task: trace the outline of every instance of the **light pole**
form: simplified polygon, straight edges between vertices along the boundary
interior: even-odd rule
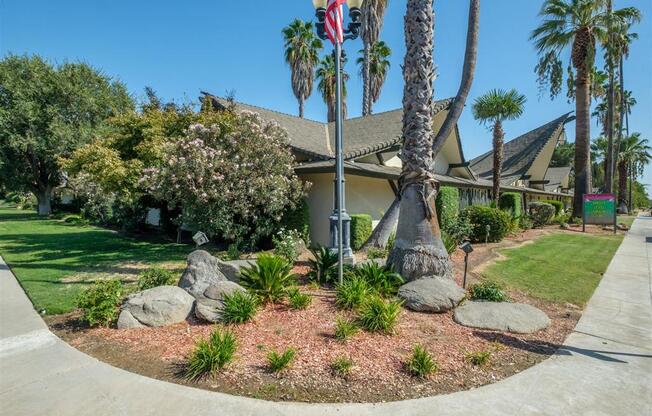
[[[342,46],[339,41],[335,41],[334,46],[336,81],[336,147],[335,188],[334,209],[332,214],[329,218],[330,222],[331,248],[338,251],[338,279],[341,284],[343,278],[343,268],[344,258],[353,260],[353,253],[350,246],[350,217],[346,212],[344,200],[344,177],[342,147],[342,67]],[[358,38],[361,23],[361,7],[363,0],[347,0],[350,20],[347,29],[343,29],[343,41]],[[318,36],[323,40],[329,39],[325,29],[328,0],[312,0],[316,11],[317,22],[316,26]]]

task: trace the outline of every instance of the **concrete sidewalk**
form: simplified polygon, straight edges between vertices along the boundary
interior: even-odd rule
[[[467,391],[421,399],[381,404],[312,405],[296,403],[275,403],[205,391],[146,378],[107,365],[74,349],[49,332],[6,265],[0,259],[0,415],[161,415],[295,415],[299,416],[352,415],[587,415],[652,415],[652,294],[651,290],[652,218],[638,218],[615,256],[576,328],[556,355],[540,364],[498,383]]]

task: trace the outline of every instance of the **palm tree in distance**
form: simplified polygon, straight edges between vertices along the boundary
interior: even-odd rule
[[[357,63],[361,68],[361,73],[364,78],[365,62],[365,55],[368,56],[368,73],[369,85],[368,89],[369,95],[369,114],[372,114],[372,105],[378,101],[383,86],[390,66],[389,58],[391,54],[391,50],[387,44],[382,41],[378,41],[371,47],[370,51],[366,54],[364,49],[359,51],[362,56],[357,59]]]
[[[321,93],[328,110],[327,122],[334,122],[336,118],[336,76],[335,59],[333,54],[328,54],[322,59],[316,72],[316,77],[318,80],[318,89]],[[342,69],[342,117],[346,118],[347,111],[346,98],[346,82],[350,76]],[[347,58],[343,56],[342,68],[343,68]]]
[[[619,186],[619,211],[626,213],[628,206],[631,211],[632,205],[631,188],[636,177],[641,175],[644,166],[648,164],[652,158],[652,149],[648,144],[648,140],[641,138],[640,133],[634,133],[629,136],[624,137],[620,143],[618,166]],[[630,194],[627,198],[628,181],[629,176],[629,182]]]
[[[372,105],[371,64],[371,54],[375,44],[378,42],[379,36],[388,2],[388,0],[365,0],[362,5],[361,21],[361,37],[364,45],[363,54],[362,74],[363,82],[363,92],[362,115],[365,116],[371,114]]]
[[[502,169],[504,137],[503,122],[507,120],[512,120],[516,119],[522,115],[526,101],[526,97],[514,89],[507,91],[500,89],[495,89],[475,99],[472,109],[474,118],[484,124],[491,124],[493,133],[493,197],[496,208],[499,206],[500,188],[500,181]]]
[[[561,53],[570,50],[569,76],[574,93],[576,107],[575,174],[573,217],[582,217],[582,195],[591,192],[590,135],[590,111],[591,99],[590,95],[591,75],[594,67],[596,52],[596,40],[603,44],[607,39],[607,28],[627,24],[640,19],[640,12],[634,8],[624,8],[607,13],[604,0],[545,0],[540,12],[543,22],[532,33],[531,38],[538,50],[539,61],[535,69],[540,86],[549,86],[552,98],[560,93],[564,74],[561,59]]]
[[[282,30],[285,44],[285,61],[290,66],[291,72],[291,81],[293,92],[299,103],[299,116],[304,117],[304,102],[312,94],[314,75],[314,69],[319,61],[319,52],[323,46],[322,41],[314,35],[312,22],[304,22],[296,18],[293,22]]]

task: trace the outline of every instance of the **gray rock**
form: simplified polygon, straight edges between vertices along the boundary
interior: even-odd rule
[[[255,260],[240,260],[222,261],[218,259],[218,267],[220,271],[228,280],[234,282],[238,283],[240,279],[240,269],[244,267],[249,267],[254,264],[255,264]]]
[[[399,288],[398,295],[404,302],[404,306],[410,309],[421,312],[444,312],[453,308],[465,297],[465,291],[452,280],[444,277],[427,276],[403,285]]]
[[[464,326],[485,329],[518,333],[532,333],[545,328],[550,324],[550,320],[544,312],[530,305],[518,303],[496,302],[486,302],[468,301],[454,311],[454,321]]]
[[[211,285],[204,291],[203,296],[210,299],[222,301],[224,299],[224,295],[228,294],[232,294],[238,291],[246,292],[246,289],[236,283],[229,281],[221,281],[223,282],[218,282]]]
[[[189,293],[195,297],[201,296],[208,286],[214,283],[228,280],[219,269],[219,260],[204,250],[195,250],[187,257],[187,266],[183,273],[178,285]]]
[[[125,301],[121,308],[121,312],[118,321],[118,328],[132,328],[140,326],[159,327],[173,324],[184,321],[191,313],[195,299],[184,290],[175,286],[160,286],[130,295]]]
[[[239,291],[246,292],[246,289],[233,282],[228,281],[224,281],[210,285],[199,298],[198,296],[195,307],[195,316],[199,319],[215,323],[221,321],[224,307],[224,296],[228,294],[232,294]]]

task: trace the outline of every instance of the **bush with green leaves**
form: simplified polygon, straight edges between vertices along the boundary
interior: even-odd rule
[[[552,200],[544,200],[540,202],[551,204],[555,209],[555,216],[559,216],[564,210],[564,205],[562,201]]]
[[[368,331],[373,332],[377,332],[392,333],[397,321],[399,315],[401,311],[402,302],[395,300],[386,300],[376,294],[368,297],[359,310],[359,321],[361,326]]]
[[[186,377],[191,380],[196,380],[205,375],[213,375],[224,368],[227,364],[233,360],[237,347],[237,339],[234,333],[230,330],[217,327],[208,338],[203,338],[198,341],[194,349],[188,359],[186,370]]]
[[[224,295],[222,317],[222,321],[229,324],[239,324],[250,321],[256,315],[258,308],[258,299],[249,293],[241,291],[236,291],[232,293]]]
[[[267,355],[267,362],[269,370],[274,373],[279,372],[289,367],[296,355],[296,350],[293,348],[288,348],[282,353],[280,353],[275,350],[270,351]]]
[[[411,375],[422,378],[426,378],[430,375],[438,370],[438,365],[427,350],[422,346],[417,344],[414,347],[411,355],[406,363],[406,368]]]
[[[308,275],[310,279],[320,284],[326,284],[335,280],[337,276],[337,272],[338,254],[326,247],[319,245],[310,249],[310,251],[314,258],[309,260],[311,269]]]
[[[264,303],[271,302],[278,302],[284,299],[287,294],[287,289],[295,284],[296,275],[291,272],[293,266],[284,258],[279,256],[267,254],[260,254],[256,260],[256,263],[248,267],[243,267],[240,271],[240,284],[261,299]]]
[[[405,282],[401,275],[393,271],[391,267],[379,265],[377,262],[368,262],[355,267],[348,273],[366,281],[370,288],[371,288],[382,296],[386,296],[395,295],[401,285],[405,283]]]
[[[302,240],[300,232],[293,229],[286,229],[282,228],[271,238],[274,246],[274,253],[279,256],[283,257],[291,263],[295,262],[300,254],[298,250],[299,245],[302,244]]]
[[[472,233],[473,229],[468,217],[461,215],[454,221],[450,221],[447,226],[440,231],[444,232],[454,240],[456,244],[460,244],[463,240],[469,238]]]
[[[137,285],[139,290],[145,290],[160,286],[168,285],[172,285],[175,280],[175,276],[173,272],[169,270],[161,268],[149,268],[139,274],[138,279]]]
[[[528,230],[534,227],[534,224],[529,214],[525,214],[520,217],[519,223],[519,227],[524,230]]]
[[[84,319],[91,327],[98,326],[108,327],[117,319],[120,305],[123,299],[124,289],[120,280],[116,279],[112,280],[108,280],[95,283],[81,292],[77,300],[77,306],[82,310]]]
[[[353,335],[358,332],[359,328],[356,322],[338,315],[335,322],[335,338],[341,341],[345,341]]]
[[[501,286],[494,282],[490,281],[482,281],[471,286],[469,290],[470,294],[470,298],[473,300],[482,300],[496,302],[503,302],[508,300],[507,296],[502,289]]]
[[[475,242],[499,242],[506,236],[510,229],[510,216],[505,212],[499,209],[486,206],[470,206],[463,211],[462,216],[469,221],[472,226],[470,238]]]
[[[342,283],[336,286],[336,305],[342,309],[356,309],[362,304],[372,291],[372,289],[364,278],[354,274],[347,274],[346,278],[344,279]]]
[[[441,229],[448,229],[456,222],[459,215],[460,208],[459,207],[459,200],[460,198],[458,188],[447,186],[442,186],[439,190],[435,201],[439,224]]]
[[[309,294],[300,292],[298,288],[294,287],[288,290],[288,297],[289,305],[291,309],[300,310],[307,309],[312,302],[312,298]]]
[[[505,192],[500,195],[499,204],[499,208],[504,211],[508,212],[511,218],[515,219],[519,219],[522,214],[522,197],[520,193],[516,192]]]
[[[446,250],[449,255],[453,253],[454,253],[457,248],[457,242],[455,238],[451,235],[446,232],[447,231],[442,230],[441,233],[441,238],[443,243]]]
[[[84,218],[80,215],[76,214],[71,214],[64,217],[63,217],[62,221],[66,224],[74,226],[86,226],[90,224],[89,220]]]
[[[532,219],[534,227],[540,227],[545,225],[550,224],[555,214],[555,207],[550,204],[542,202],[531,202],[528,207],[529,214]]]
[[[387,249],[378,247],[370,247],[367,251],[367,258],[370,259],[386,259],[389,253]]]
[[[466,353],[465,358],[470,364],[477,366],[483,366],[489,363],[491,356],[491,352],[487,351],[476,351],[474,352],[470,352]]]
[[[310,211],[308,202],[306,198],[301,198],[295,207],[287,209],[280,222],[283,229],[290,230],[295,230],[299,233],[306,246],[310,246]]]
[[[332,372],[335,376],[344,377],[350,373],[354,366],[354,361],[350,358],[343,355],[339,355],[332,362],[330,367]]]
[[[231,243],[227,248],[226,254],[227,260],[239,260],[241,256],[241,252],[239,248],[239,244],[237,243]]]
[[[351,214],[350,233],[351,247],[355,250],[359,250],[369,238],[372,232],[372,217],[367,214]]]

